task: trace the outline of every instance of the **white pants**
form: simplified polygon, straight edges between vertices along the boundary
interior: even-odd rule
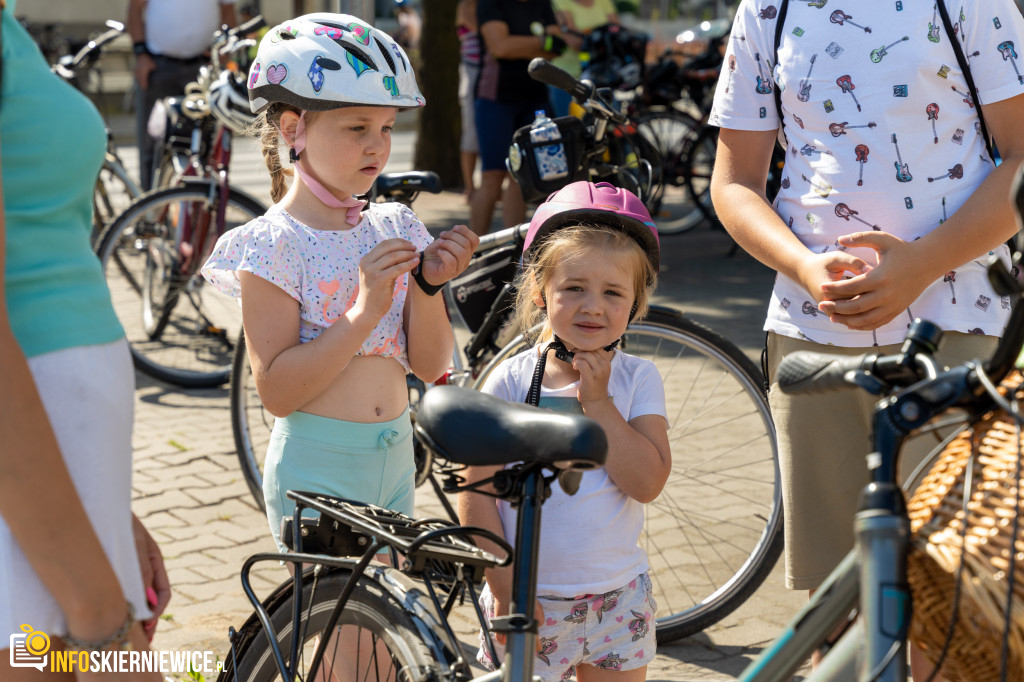
[[[110,344],[71,348],[30,358],[29,365],[68,469],[88,516],[117,575],[124,593],[134,606],[136,617],[141,620],[149,617],[130,518],[132,455],[131,441],[134,393],[134,372],[127,342],[122,340]],[[4,521],[0,518],[0,634],[4,639],[0,648],[6,648],[8,635],[20,633],[22,623],[51,635],[62,635],[67,631],[64,617],[53,598],[38,579]],[[18,387],[4,387],[7,400],[17,400]],[[18,512],[30,516],[36,511],[28,508]],[[43,495],[38,505],[45,505],[50,501]],[[68,555],[65,560],[73,563],[76,557]]]

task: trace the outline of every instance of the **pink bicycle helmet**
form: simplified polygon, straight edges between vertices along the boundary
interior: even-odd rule
[[[551,194],[535,211],[524,242],[524,263],[528,263],[539,245],[553,232],[564,226],[586,222],[601,224],[617,228],[632,236],[646,254],[655,272],[660,268],[660,247],[656,226],[648,211],[640,199],[631,192],[606,182],[596,183],[578,180]]]
[[[351,15],[327,13],[314,13],[292,19],[269,30],[260,42],[255,60],[249,71],[248,92],[252,112],[258,113],[274,102],[284,102],[302,110],[323,111],[348,106],[383,106],[403,108],[421,107],[425,104],[406,53],[389,35]]]

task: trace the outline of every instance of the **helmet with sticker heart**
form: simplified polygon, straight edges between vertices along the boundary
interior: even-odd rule
[[[247,85],[251,109],[257,114],[274,102],[283,102],[307,111],[323,111],[348,106],[383,106],[403,108],[422,107],[425,102],[418,88],[411,64],[405,52],[389,35],[351,15],[314,12],[285,22],[269,30],[260,42],[255,60],[250,69]]]

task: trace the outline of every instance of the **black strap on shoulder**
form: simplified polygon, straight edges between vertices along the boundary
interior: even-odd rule
[[[983,115],[977,91],[970,68],[962,48],[954,32],[953,27],[943,0],[935,0],[944,26],[945,31],[953,49],[960,69],[964,75],[980,125],[981,131],[987,150],[994,163],[995,157],[991,139]]]
[[[778,63],[778,53],[781,42],[783,29],[788,9],[788,0],[781,0],[777,9],[777,17],[774,36],[773,61],[773,70]],[[780,128],[782,125],[782,114],[781,95],[777,82],[774,91],[776,106],[780,123]]]

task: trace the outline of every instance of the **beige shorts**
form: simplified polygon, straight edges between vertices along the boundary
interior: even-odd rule
[[[877,397],[857,388],[824,394],[786,395],[779,390],[775,375],[781,359],[790,353],[801,350],[845,356],[855,356],[869,352],[888,354],[899,351],[899,344],[873,348],[846,348],[819,344],[770,333],[767,342],[768,373],[772,381],[769,392],[769,401],[777,432],[784,508],[786,580],[787,588],[803,590],[817,588],[854,545],[853,522],[861,490],[870,481],[864,456],[871,451],[871,418]],[[972,359],[989,359],[997,343],[996,337],[946,332],[937,354],[941,364],[954,365]],[[941,441],[941,434],[930,434],[908,441],[901,459],[900,472],[910,472]]]

